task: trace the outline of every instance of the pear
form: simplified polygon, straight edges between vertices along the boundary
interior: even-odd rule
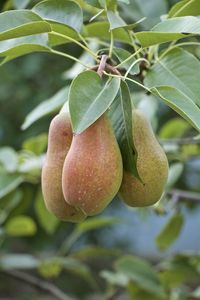
[[[164,151],[158,142],[155,136],[151,126],[149,122],[146,118],[144,114],[138,110],[133,110],[133,140],[137,153],[137,160],[136,162],[138,173],[140,177],[141,181],[137,178],[133,176],[130,172],[124,170],[123,174],[123,178],[119,193],[120,196],[127,205],[134,207],[139,207],[148,206],[153,204],[157,202],[161,197],[163,193],[165,185],[167,181],[168,173],[168,161]]]
[[[91,216],[100,213],[111,201],[118,191],[122,180],[122,175],[123,171],[121,154],[110,122],[106,114],[104,114],[84,131],[78,135],[74,135],[71,146],[64,163],[62,180],[63,192],[65,199],[69,204],[81,209],[85,214]]]
[[[72,132],[69,115],[65,112],[63,112],[54,117],[50,125],[48,139],[48,146],[46,158],[45,162],[42,169],[42,190],[45,202],[47,209],[57,217],[62,220],[73,222],[79,222],[85,219],[85,214],[81,211],[68,204],[65,200],[62,191],[62,174],[63,164],[66,156],[69,150],[72,140]]]

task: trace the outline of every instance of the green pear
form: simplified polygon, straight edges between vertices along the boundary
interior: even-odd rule
[[[73,222],[79,222],[85,219],[85,214],[81,211],[70,205],[65,201],[62,191],[62,174],[63,164],[66,156],[69,150],[72,140],[72,132],[69,115],[65,112],[63,112],[54,117],[50,125],[48,139],[48,146],[46,158],[45,162],[42,169],[42,190],[45,202],[47,209],[57,217],[62,220]]]
[[[100,213],[111,201],[118,191],[122,180],[122,175],[123,171],[121,154],[110,122],[105,113],[88,128],[80,134],[74,135],[71,146],[64,163],[62,180],[63,192],[65,199],[69,204],[81,209],[85,214],[91,216]]]
[[[155,136],[151,126],[145,115],[138,110],[133,110],[133,140],[137,153],[137,160],[136,162],[138,173],[141,179],[141,181],[137,178],[133,176],[130,172],[124,170],[122,183],[120,189],[119,194],[126,204],[130,206],[137,207],[149,206],[155,203],[160,199],[162,195],[167,181],[168,175],[168,161],[164,151],[158,142]]]

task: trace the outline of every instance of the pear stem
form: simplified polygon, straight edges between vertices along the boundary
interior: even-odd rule
[[[106,66],[106,62],[108,58],[108,56],[106,55],[102,55],[100,62],[98,67],[97,72],[100,77],[102,77]]]

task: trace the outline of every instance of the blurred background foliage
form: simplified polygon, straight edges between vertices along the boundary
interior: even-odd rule
[[[187,123],[166,106],[157,101],[155,97],[146,95],[140,90],[132,91],[133,101],[146,113],[165,148],[170,162],[170,174],[166,195],[158,205],[152,209],[129,209],[116,198],[101,215],[76,226],[72,224],[60,222],[46,211],[41,194],[40,181],[40,172],[47,144],[47,132],[50,120],[59,110],[63,104],[68,91],[66,87],[71,81],[72,63],[66,59],[44,53],[30,55],[18,58],[0,68],[0,243],[0,299],[27,300],[58,299],[105,299],[123,299],[169,299],[173,300],[200,299],[200,287],[198,288],[200,276],[200,233],[198,229],[200,225],[200,209],[198,204],[200,200],[200,145],[181,142],[195,133]],[[120,12],[127,22],[134,22],[146,16],[146,20],[139,29],[149,29],[160,20],[160,15],[165,15],[171,6],[178,1],[156,0],[130,0],[130,6],[120,2]],[[0,1],[0,11],[30,7],[39,1],[18,0]],[[59,47],[78,57],[82,54],[77,46],[67,44]],[[83,1],[77,1],[86,8],[86,22],[93,13]],[[50,114],[43,116],[43,111],[51,104]],[[199,58],[200,53],[192,48],[193,53]],[[41,103],[45,106],[38,106],[35,114],[31,111]],[[45,105],[44,100],[51,99]],[[165,296],[165,290],[170,292]],[[58,93],[61,88],[65,89]]]

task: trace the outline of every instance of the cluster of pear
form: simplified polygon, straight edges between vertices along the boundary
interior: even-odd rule
[[[166,156],[163,150],[156,139],[152,129],[146,117],[138,110],[133,110],[133,137],[134,143],[137,153],[137,168],[141,181],[123,168],[121,153],[110,122],[106,114],[104,114],[82,133],[77,135],[73,135],[70,120],[69,114],[65,112],[60,113],[52,120],[49,130],[47,156],[42,171],[42,189],[45,202],[47,209],[57,217],[62,220],[73,222],[81,222],[88,216],[92,216],[101,212],[112,200],[118,192],[123,201],[130,206],[139,207],[151,205],[159,200],[163,192],[166,183],[168,172],[168,164]]]

